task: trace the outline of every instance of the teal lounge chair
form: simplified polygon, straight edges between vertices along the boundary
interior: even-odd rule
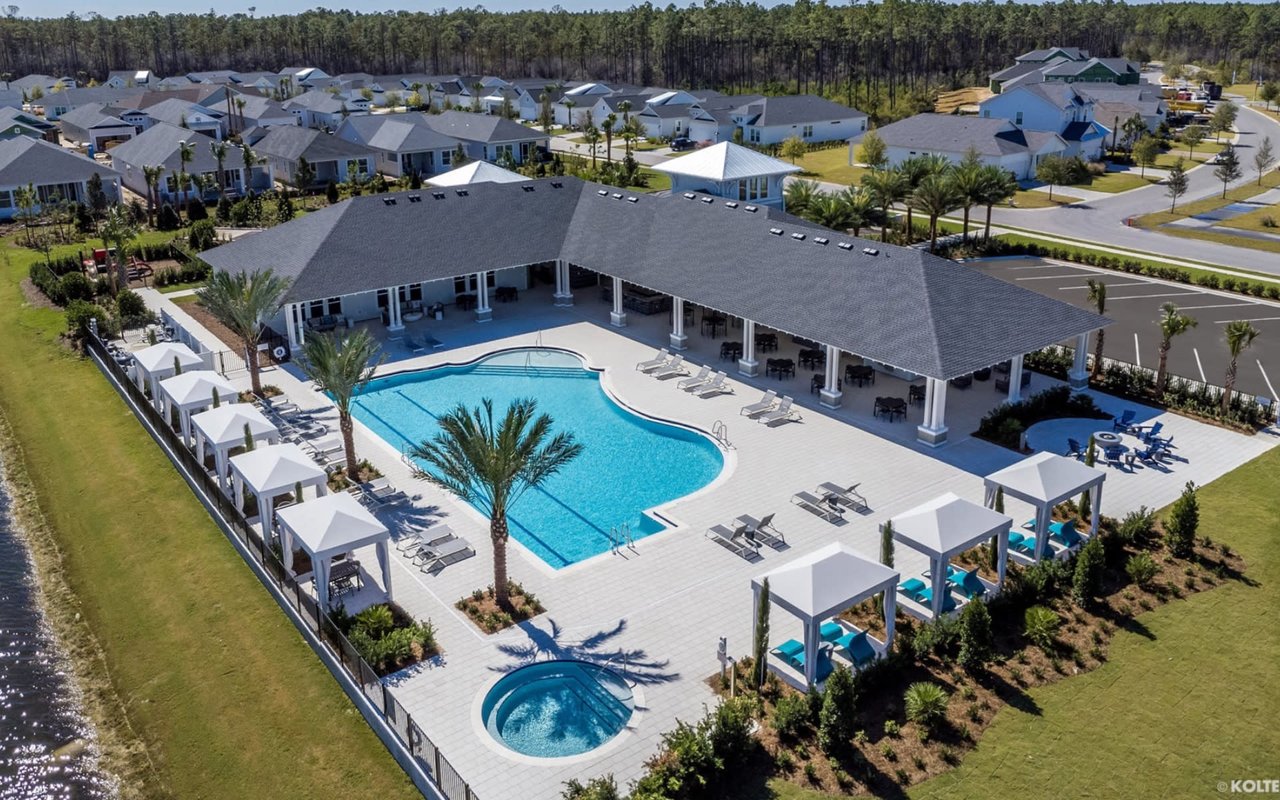
[[[905,581],[898,586],[898,592],[912,599],[918,600],[920,593],[926,590],[926,586],[923,581],[917,578],[912,578]]]
[[[978,577],[976,568],[967,572],[958,570],[948,577],[948,582],[958,591],[968,599],[980,597],[986,593],[986,587]]]
[[[855,665],[859,667],[863,666],[876,658],[877,652],[868,640],[866,631],[859,631],[854,633],[850,633],[835,642],[836,647],[844,649],[845,653]]]
[[[833,671],[834,666],[828,652],[824,650],[820,650],[818,656],[817,670],[815,678],[818,683],[822,681]],[[800,672],[804,673],[806,664],[805,654],[803,650],[788,662]]]
[[[773,649],[773,653],[777,655],[785,661],[791,662],[797,655],[803,654],[804,648],[804,644],[792,638]]]
[[[1020,533],[1013,531],[1008,532],[1007,544],[1009,548],[1018,548],[1022,545],[1026,538],[1025,536]]]
[[[836,621],[829,621],[822,624],[820,628],[820,639],[825,642],[834,642],[844,636],[848,631]]]
[[[1050,524],[1050,537],[1057,539],[1069,548],[1073,547],[1081,541],[1080,536],[1076,533],[1077,525],[1077,520],[1073,518],[1069,521]]]
[[[947,594],[944,598],[941,611],[945,613],[955,610],[957,603],[948,590]],[[932,587],[927,587],[918,597],[919,602],[931,608],[932,606]]]

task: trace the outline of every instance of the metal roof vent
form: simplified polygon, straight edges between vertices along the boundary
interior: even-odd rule
[[[725,201],[725,205],[730,208],[737,208],[739,204],[735,201]]]
[[[711,197],[702,197],[701,200],[704,204],[712,204],[715,200]]]
[[[862,252],[870,256],[875,256],[879,254],[879,250],[874,248],[866,247],[868,248],[863,248]]]
[[[629,196],[625,199],[630,203],[638,203],[638,197],[634,196]]]
[[[783,229],[774,227],[769,229],[770,234],[777,236],[781,236],[783,233]]]
[[[602,189],[597,191],[598,196],[606,197],[609,195],[608,191]]]
[[[620,193],[613,193],[611,196],[615,199],[622,199],[623,195]]]
[[[829,243],[829,239],[822,237],[815,237],[813,241],[820,245],[826,245]]]
[[[798,241],[803,241],[806,237],[806,235],[802,233],[792,233],[792,238]]]
[[[744,206],[744,210],[751,213],[755,213],[757,210],[757,206],[751,205]]]
[[[531,185],[522,185],[521,189],[525,192],[535,192],[535,187]]]
[[[852,250],[854,245],[850,243],[846,242],[839,242],[837,245],[840,249],[848,251]]]
[[[465,197],[469,195],[469,191],[464,189],[459,189],[455,191],[458,197]]]
[[[406,197],[410,203],[420,203],[422,199],[421,194],[411,194]]]
[[[550,181],[550,187],[558,189],[563,188],[563,183],[559,181]]]
[[[438,200],[442,199],[446,196],[444,192],[432,192],[433,198]]]
[[[683,192],[683,197],[687,199],[691,199],[691,200],[696,198],[696,194],[692,192]]]
[[[385,206],[393,206],[397,204],[396,198],[392,197],[384,197],[383,200]]]

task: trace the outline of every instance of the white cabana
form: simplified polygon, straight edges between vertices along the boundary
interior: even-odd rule
[[[461,186],[487,182],[501,183],[524,182],[530,181],[527,177],[487,162],[481,161],[475,161],[433,177],[425,181],[428,185],[443,188]]]
[[[148,347],[135,353],[135,381],[140,389],[150,389],[153,405],[159,410],[163,408],[158,384],[163,379],[174,376],[175,357],[181,370],[203,369],[205,365],[202,359],[186,345],[178,342],[165,342]]]
[[[1053,509],[1058,504],[1086,491],[1091,492],[1091,505],[1090,536],[1096,535],[1099,527],[1102,486],[1107,474],[1076,460],[1047,452],[1041,452],[987,476],[985,480],[985,504],[993,508],[998,488],[1002,488],[1006,497],[1012,497],[1030,504],[1036,508],[1034,561],[1038,561],[1044,556]]]
[[[303,452],[297,445],[286,443],[265,446],[230,458],[235,502],[238,508],[243,508],[245,485],[249,487],[256,497],[263,530],[263,543],[269,543],[275,497],[286,492],[293,492],[296,485],[315,487],[318,497],[327,494],[327,476],[324,470]]]
[[[191,416],[192,431],[194,435],[197,458],[203,464],[207,448],[213,450],[219,483],[228,490],[227,457],[232,448],[246,444],[246,427],[249,437],[255,444],[259,442],[274,444],[280,441],[280,432],[254,405],[237,403],[201,412]]]
[[[893,642],[898,573],[891,568],[865,558],[846,545],[836,541],[752,581],[754,607],[758,607],[761,588],[765,578],[769,580],[771,602],[799,618],[804,626],[804,667],[806,686],[817,683],[820,632],[822,621],[882,591],[885,593],[884,614],[886,635],[880,653],[887,652]],[[783,678],[787,674],[775,669]]]
[[[293,567],[293,547],[295,543],[309,555],[312,563],[316,590],[321,609],[327,611],[331,559],[335,556],[374,544],[381,569],[382,584],[389,600],[391,597],[389,542],[390,536],[388,529],[350,494],[343,492],[281,509],[278,514],[284,566],[291,571]]]
[[[178,410],[183,441],[189,446],[191,442],[191,415],[212,407],[215,394],[221,404],[233,404],[239,401],[239,391],[223,375],[211,370],[195,370],[164,379],[159,384],[163,402],[161,409],[167,420],[174,409]]]
[[[1008,533],[1012,525],[1012,518],[979,504],[959,497],[953,493],[947,493],[892,518],[893,538],[927,555],[931,562],[929,598],[930,618],[937,618],[946,611],[945,604],[951,593],[948,584],[950,557],[996,537],[997,541],[997,587],[1003,584],[1007,563]]]

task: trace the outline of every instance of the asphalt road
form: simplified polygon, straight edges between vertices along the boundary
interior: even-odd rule
[[[1246,298],[1241,296],[1105,270],[1057,264],[1033,258],[967,262],[984,273],[1089,310],[1086,280],[1090,277],[1108,284],[1107,315],[1115,323],[1105,329],[1104,356],[1155,370],[1158,360],[1160,305],[1173,301],[1183,312],[1198,320],[1198,325],[1175,339],[1167,361],[1170,374],[1221,386],[1229,360],[1223,328],[1231,320],[1249,320],[1261,333],[1238,361],[1237,389],[1246,393],[1276,399],[1276,386],[1280,386],[1280,303]]]

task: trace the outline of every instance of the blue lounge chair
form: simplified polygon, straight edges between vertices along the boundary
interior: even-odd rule
[[[825,642],[833,642],[844,636],[848,631],[836,621],[829,621],[822,624],[820,628],[820,639]]]
[[[1067,439],[1068,446],[1064,457],[1075,457],[1078,459],[1084,455],[1084,449],[1078,441],[1072,438]]]
[[[948,583],[967,598],[971,599],[985,595],[986,587],[978,577],[976,568],[969,571],[956,570],[948,576]]]
[[[917,578],[911,578],[898,585],[898,591],[907,597],[918,600],[920,593],[926,590],[927,588],[923,581]]]
[[[837,648],[843,649],[848,657],[856,666],[860,667],[870,662],[876,658],[877,652],[867,639],[867,633],[863,631],[857,631],[842,637],[834,643]]]
[[[816,676],[816,681],[821,682],[833,671],[834,667],[829,652],[823,650],[819,650]],[[802,650],[788,662],[800,672],[804,672],[806,664],[805,652]]]
[[[1146,450],[1136,452],[1134,457],[1143,462],[1153,464],[1159,464],[1159,454],[1165,451],[1164,447],[1157,443],[1153,443],[1148,446]]]
[[[942,604],[942,613],[946,613],[955,609],[957,605],[955,599],[950,595],[949,588]],[[918,599],[921,603],[931,608],[932,606],[932,587],[927,587],[920,595]]]
[[[1104,456],[1107,463],[1121,466],[1121,460],[1125,452],[1124,445],[1113,445],[1104,448]]]
[[[1080,537],[1076,532],[1078,522],[1074,518],[1068,521],[1050,524],[1050,537],[1055,538],[1069,548],[1073,547],[1081,541]]]
[[[1163,428],[1163,422],[1157,422],[1148,429],[1145,429],[1141,432],[1140,437],[1143,441],[1149,444],[1156,438]]]
[[[1009,548],[1018,548],[1025,540],[1025,536],[1015,531],[1009,531],[1007,542]]]
[[[792,638],[773,649],[773,653],[777,655],[785,661],[791,662],[798,654],[803,654],[804,648],[804,644]]]
[[[1132,409],[1125,409],[1121,416],[1113,418],[1113,431],[1117,431],[1124,432],[1128,430],[1136,418],[1136,412]]]

